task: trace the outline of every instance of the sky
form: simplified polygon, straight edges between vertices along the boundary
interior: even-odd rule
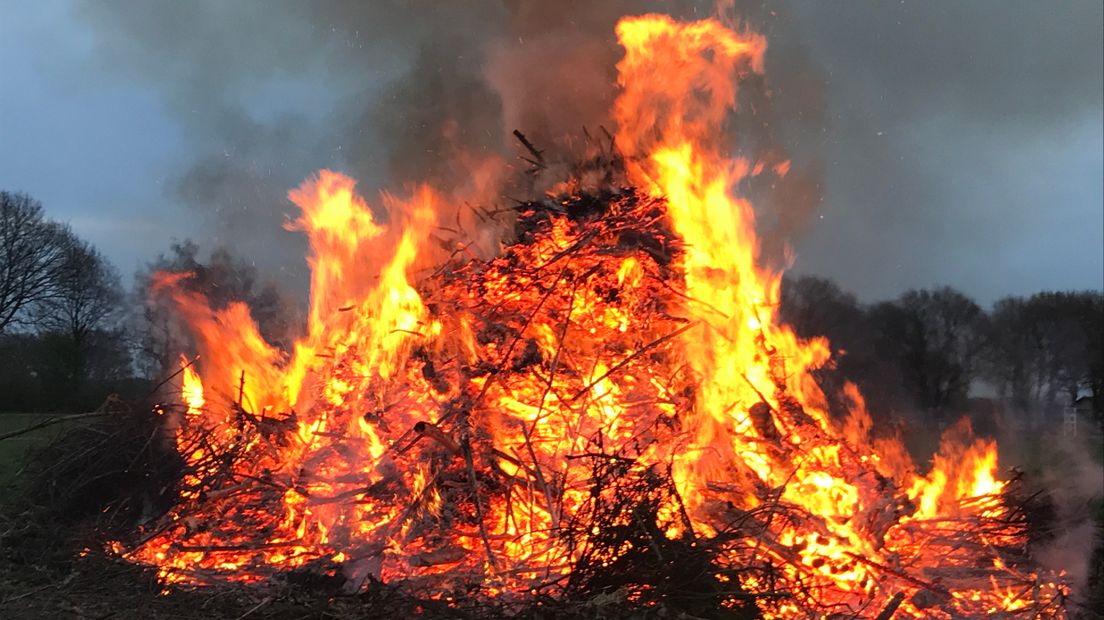
[[[101,249],[126,276],[168,248],[173,239],[193,238],[209,250],[221,243],[281,281],[304,281],[303,239],[281,227],[293,210],[285,192],[320,167],[336,167],[357,176],[365,193],[410,182],[420,169],[444,176],[440,120],[455,119],[461,145],[500,151],[515,126],[533,137],[603,122],[614,90],[612,24],[620,14],[657,10],[702,17],[708,9],[696,2],[629,1],[544,3],[527,0],[464,3],[381,2],[108,2],[40,1],[0,5],[0,189],[27,193]],[[1004,295],[1104,287],[1104,18],[1099,0],[1042,3],[1020,1],[826,2],[805,0],[769,5],[736,1],[736,14],[769,38],[766,76],[770,113],[761,118],[770,146],[793,157],[795,174],[788,187],[763,196],[763,221],[794,247],[794,271],[830,276],[865,302],[890,298],[914,287],[955,286],[987,305]]]

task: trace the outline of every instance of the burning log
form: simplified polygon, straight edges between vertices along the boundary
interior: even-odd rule
[[[880,613],[876,616],[875,620],[891,620],[891,619],[904,600],[904,592],[898,592],[893,596]]]

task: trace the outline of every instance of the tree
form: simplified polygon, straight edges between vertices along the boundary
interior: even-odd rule
[[[1098,291],[1084,293],[1083,311],[1080,316],[1084,327],[1088,377],[1087,383],[1093,397],[1093,410],[1099,423],[1104,424],[1104,293]]]
[[[1008,297],[995,302],[991,315],[992,335],[987,351],[985,374],[999,391],[1002,397],[1008,400],[1018,411],[1026,411],[1035,403],[1040,401],[1045,388],[1044,372],[1040,369],[1045,368],[1044,357],[1050,354],[1035,327],[1036,320],[1031,316],[1033,310],[1023,297]]]
[[[892,402],[894,398],[882,398],[893,383],[881,380],[886,366],[879,363],[874,354],[873,341],[863,308],[852,294],[844,291],[833,281],[817,276],[785,276],[781,284],[780,317],[800,338],[826,337],[830,344],[834,363],[816,371],[815,376],[831,402],[844,410],[847,405],[837,399],[848,381],[859,385],[869,401],[879,405]],[[877,410],[890,410],[889,406],[873,408]]]
[[[54,285],[65,258],[65,250],[76,241],[68,227],[45,219],[42,204],[25,194],[0,191],[0,333],[26,321],[25,312],[34,304],[45,301],[56,293]]]
[[[996,302],[992,315],[992,336],[987,357],[986,374],[1015,407],[1022,411],[1038,408],[1046,410],[1075,401],[1083,391],[1092,391],[1096,407],[1097,396],[1104,394],[1104,353],[1102,343],[1104,328],[1104,295],[1098,292],[1042,292],[1029,298],[1009,297]]]
[[[76,240],[62,249],[62,259],[55,271],[52,294],[36,303],[33,311],[34,321],[42,330],[63,333],[80,345],[95,331],[113,327],[119,317],[124,295],[120,277],[117,271],[97,249],[82,241]]]
[[[38,410],[94,406],[132,376],[131,365],[117,318],[122,314],[123,293],[118,273],[97,250],[74,235],[68,226],[46,219],[41,203],[22,193],[0,192],[0,356],[7,360],[1,380],[5,406],[16,404]]]
[[[825,335],[832,343],[834,349],[838,347],[848,348],[848,343],[861,337],[863,330],[863,313],[854,295],[843,291],[835,282],[822,277],[810,276],[791,277],[786,275],[782,280],[780,312],[781,317],[802,339]]]
[[[978,373],[989,324],[985,313],[974,301],[954,289],[944,287],[933,290],[915,290],[907,292],[896,301],[880,303],[871,309],[870,318],[879,335],[879,355],[894,360],[901,370],[904,382],[919,405],[929,410],[942,410],[966,397],[972,381]]]
[[[80,393],[86,379],[114,379],[120,360],[125,360],[125,347],[111,345],[122,338],[117,329],[121,318],[124,293],[118,272],[94,247],[80,240],[74,239],[61,250],[62,258],[54,273],[51,294],[33,305],[30,313],[44,338],[53,345],[60,377],[73,393]],[[94,378],[89,371],[94,367],[99,370]]]
[[[173,243],[168,254],[163,254],[136,275],[135,292],[137,307],[141,308],[132,331],[136,339],[133,345],[147,376],[156,377],[176,367],[178,354],[187,348],[187,332],[177,325],[173,309],[151,295],[152,281],[159,272],[188,273],[190,277],[181,281],[178,286],[206,295],[212,309],[223,309],[234,301],[246,302],[265,340],[278,346],[286,343],[289,333],[287,305],[277,289],[270,284],[260,284],[256,267],[234,257],[224,248],[215,249],[206,261],[200,259],[198,245],[190,240]]]

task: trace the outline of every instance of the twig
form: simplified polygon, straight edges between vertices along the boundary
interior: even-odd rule
[[[472,500],[476,511],[476,517],[480,532],[491,568],[496,572],[498,571],[497,562],[486,531],[486,526],[484,522],[484,515],[479,493],[478,482],[476,478],[470,438],[466,432],[462,435],[462,449],[464,457],[468,476],[469,476],[473,494]]]
[[[557,253],[551,258],[533,269],[538,272],[567,256],[577,252],[591,242],[599,233],[595,230],[590,230],[569,247]],[[590,270],[592,272],[596,270],[598,265]]]
[[[196,357],[184,364],[174,372],[166,377],[149,391],[146,396],[147,400],[155,394],[158,390],[184,371],[186,369],[192,366],[201,358],[198,354]]]
[[[898,577],[915,585],[949,597],[951,595],[949,591],[942,587],[932,583],[914,577],[881,563],[874,561],[855,553],[849,552],[845,552],[845,554],[855,560],[873,567]]]
[[[533,462],[535,475],[544,495],[552,521],[552,528],[558,530],[559,528],[559,517],[557,508],[553,505],[551,493],[544,477],[531,442],[530,435],[527,426],[523,420],[519,420],[518,423],[522,431],[527,450]]]
[[[5,605],[14,601],[37,594],[51,588],[56,588],[60,584],[50,583],[37,588],[32,589],[17,595],[10,598],[4,598],[0,603]]]
[[[177,544],[173,547],[183,551],[192,551],[208,553],[225,552],[237,552],[288,547],[302,546],[303,541],[289,541],[285,542],[274,542],[251,544],[229,545],[200,545],[192,546]]]
[[[641,355],[650,350],[672,339],[691,328],[697,325],[697,322],[692,322],[678,329],[652,341],[642,347],[613,366],[599,377],[592,381],[567,401],[573,402],[588,393],[591,389]]]
[[[534,160],[523,158],[534,166],[536,170],[546,169],[547,167],[543,156],[543,152],[537,149],[519,130],[515,129],[512,133],[529,152],[533,156]]]
[[[461,447],[453,438],[444,432],[436,425],[432,423],[424,421],[419,421],[414,426],[414,430],[420,436],[427,436],[433,439],[446,448],[449,453],[455,455],[461,453]]]
[[[673,463],[667,463],[667,475],[672,493],[675,498],[679,508],[680,517],[682,518],[683,524],[692,541],[696,539],[696,534],[693,525],[675,481],[673,473]]]
[[[607,128],[603,125],[599,125],[599,127],[603,133],[608,139],[610,144],[609,148],[611,152],[616,152],[616,139]]]
[[[244,394],[245,374],[245,370],[242,368],[240,376],[237,403],[240,410],[242,406]]]
[[[65,416],[57,416],[27,427],[1,435],[0,436],[0,441],[16,437],[44,428],[58,424],[77,420],[110,415],[111,412],[105,411],[97,411]]]
[[[564,458],[568,460],[573,460],[589,458],[595,458],[622,462],[630,464],[635,464],[638,460],[614,454],[609,454],[597,452],[585,452],[580,454],[567,454]]]
[[[259,603],[241,615],[235,620],[242,620],[249,616],[263,607],[274,601],[274,596],[268,596]]]
[[[640,517],[638,509],[634,507],[631,512],[633,517],[637,524],[648,536],[649,542],[652,549],[655,553],[660,563],[665,562],[665,559],[659,546],[652,532],[651,528],[648,528],[643,519]]]

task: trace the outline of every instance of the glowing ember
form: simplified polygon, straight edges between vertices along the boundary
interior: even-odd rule
[[[1060,614],[1064,585],[1023,568],[1023,526],[1002,503],[995,443],[975,439],[966,424],[949,429],[929,475],[920,476],[896,440],[870,436],[871,422],[858,391],[849,385],[850,414],[836,422],[810,372],[829,361],[825,340],[801,341],[775,317],[781,274],[760,267],[752,206],[732,193],[748,174],[785,174],[787,165],[764,168],[726,155],[718,141],[736,102],[740,74],[761,71],[766,41],[710,20],[680,24],[663,15],[622,19],[616,147],[625,160],[629,186],[598,196],[555,196],[519,209],[516,240],[491,261],[449,258],[432,269],[427,237],[443,199],[425,187],[406,200],[384,196],[390,224],[380,225],[348,177],[325,170],[289,195],[304,215],[293,225],[309,238],[312,293],[307,331],[288,358],[263,340],[242,304],[214,312],[202,296],[175,287],[182,275],[163,275],[158,290],[170,295],[195,336],[199,362],[183,369],[181,394],[186,410],[176,432],[176,447],[188,465],[177,505],[131,549],[115,542],[112,548],[131,560],[155,566],[165,582],[198,584],[219,580],[257,582],[291,568],[341,569],[355,588],[371,577],[441,597],[463,594],[522,598],[537,587],[564,592],[581,566],[617,567],[633,550],[601,546],[603,533],[636,526],[646,505],[658,538],[712,550],[719,583],[756,600],[768,618],[830,613],[874,615],[891,604],[914,617],[947,617],[1013,610]],[[630,486],[639,504],[621,512],[612,509]]]

